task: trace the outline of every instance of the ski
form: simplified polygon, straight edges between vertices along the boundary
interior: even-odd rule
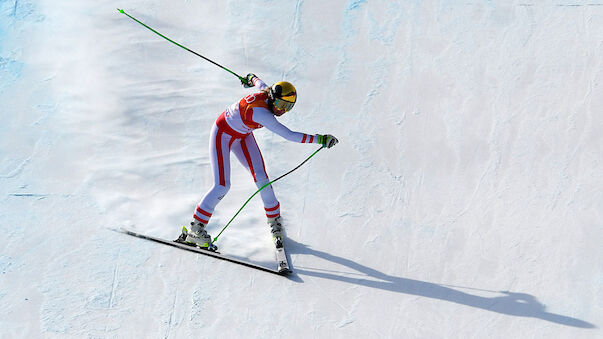
[[[276,255],[277,263],[278,265],[277,270],[279,274],[287,274],[292,273],[288,263],[286,252],[284,246],[281,242],[281,246],[276,248]]]
[[[276,237],[278,238],[274,238],[276,249],[277,271],[282,274],[287,274],[292,272],[289,266],[287,257],[286,252],[284,246],[284,242],[282,237]]]
[[[238,264],[271,273],[281,275],[286,275],[291,272],[288,265],[285,253],[283,248],[281,259],[276,259],[279,260],[284,260],[284,266],[279,262],[278,269],[272,269],[249,262],[224,255],[218,252],[206,250],[171,240],[168,240],[139,233],[124,228],[120,228],[119,231],[125,234],[163,244],[204,255]],[[277,252],[277,258],[279,258],[278,251]],[[285,267],[284,270],[280,267]]]

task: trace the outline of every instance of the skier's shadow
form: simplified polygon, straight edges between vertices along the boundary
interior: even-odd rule
[[[304,282],[299,275],[311,276],[326,279],[336,280],[348,283],[405,294],[414,295],[456,303],[508,315],[537,318],[563,325],[584,328],[596,328],[595,325],[579,319],[547,312],[545,305],[541,303],[532,295],[507,291],[494,292],[499,296],[485,297],[469,294],[443,285],[399,277],[391,276],[353,261],[321,251],[312,249],[289,238],[286,241],[287,250],[289,254],[313,255],[352,269],[367,277],[353,277],[346,273],[302,267],[293,267],[295,274],[291,275],[291,279],[298,282]]]

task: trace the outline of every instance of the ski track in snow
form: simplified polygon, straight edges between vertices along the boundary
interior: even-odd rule
[[[285,278],[122,235],[111,230],[123,226],[164,238],[175,238],[191,216],[195,205],[212,183],[208,150],[209,127],[226,106],[247,93],[234,77],[157,36],[116,11],[112,2],[0,1],[0,232],[0,338],[240,337],[335,337],[433,338],[448,337],[535,338],[601,338],[603,311],[603,227],[603,162],[601,81],[603,73],[603,3],[443,2],[439,3],[355,0],[316,4],[310,1],[251,3],[238,0],[219,3],[186,1],[171,3],[133,0],[119,6],[167,36],[243,75],[253,71],[269,83],[287,78],[300,92],[294,111],[278,119],[295,131],[336,135],[341,141],[335,148],[321,151],[306,165],[274,185],[286,225],[288,255],[295,274]],[[268,266],[274,265],[274,253],[260,200],[254,198],[219,241],[221,252]],[[255,133],[271,178],[287,172],[315,150],[315,145],[295,145],[261,129]],[[250,176],[232,157],[232,188],[217,208],[208,229],[214,236],[256,188]]]

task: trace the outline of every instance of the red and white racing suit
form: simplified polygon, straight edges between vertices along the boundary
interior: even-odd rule
[[[194,218],[203,223],[208,223],[218,203],[226,194],[230,187],[230,151],[234,153],[242,165],[249,170],[258,188],[260,188],[269,182],[262,155],[253,134],[253,130],[264,127],[290,141],[301,143],[318,143],[317,135],[311,135],[292,131],[277,121],[276,117],[270,110],[267,102],[268,98],[267,93],[259,92],[247,96],[227,108],[218,118],[214,124],[211,132],[209,149],[211,166],[214,176],[214,185],[205,195],[198,205],[194,214]],[[267,218],[280,216],[280,206],[271,184],[260,192]],[[267,89],[267,85],[258,78],[254,78],[254,84],[261,90]]]

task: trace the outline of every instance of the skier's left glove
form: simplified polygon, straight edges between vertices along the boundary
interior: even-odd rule
[[[241,80],[242,85],[246,88],[254,87],[255,85],[253,81],[255,77],[256,79],[257,77],[255,74],[251,73],[249,73],[245,78]]]
[[[323,147],[330,148],[334,146],[338,143],[338,139],[333,136],[329,134],[325,135],[318,135],[318,142],[320,145],[321,143]]]

